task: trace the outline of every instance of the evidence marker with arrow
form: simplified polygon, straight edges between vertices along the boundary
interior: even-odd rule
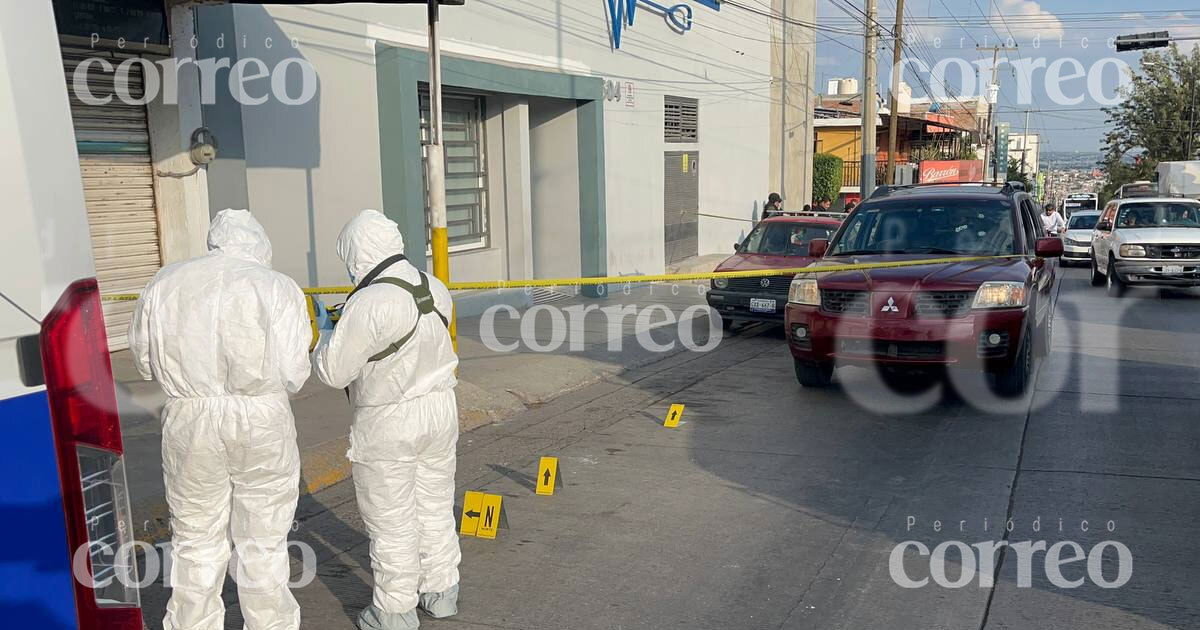
[[[555,490],[563,487],[563,482],[561,474],[558,470],[558,458],[551,456],[544,456],[540,458],[537,477],[536,476],[537,484],[535,491],[536,495],[552,496]]]
[[[679,422],[684,410],[685,404],[677,403],[671,405],[665,420],[663,426],[669,428],[674,428],[678,427]]]
[[[507,518],[503,508],[502,496],[474,491],[466,491],[464,495],[463,505],[461,516],[460,535],[494,539],[499,528],[508,529]]]
[[[463,505],[461,515],[460,534],[464,536],[475,536],[477,532],[479,523],[483,498],[483,493],[475,491],[465,491]]]

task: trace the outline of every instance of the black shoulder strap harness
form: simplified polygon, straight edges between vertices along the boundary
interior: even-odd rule
[[[382,272],[393,264],[402,260],[407,260],[403,254],[398,254],[387,258],[368,273],[349,295],[351,296],[363,289],[374,284],[388,284],[399,287],[410,294],[418,310],[418,320],[411,330],[397,341],[391,344],[383,350],[369,358],[367,362],[377,362],[395,353],[410,339],[415,335],[420,322],[420,318],[431,313],[436,314],[445,326],[449,326],[449,319],[437,309],[430,288],[428,277],[425,273],[418,270],[421,284],[417,285],[392,277],[378,277]]]

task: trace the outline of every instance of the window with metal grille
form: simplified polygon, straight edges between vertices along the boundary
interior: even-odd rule
[[[483,114],[484,98],[478,94],[443,92],[443,139],[445,158],[445,174],[448,240],[451,252],[488,246],[486,166]],[[427,88],[422,88],[419,93],[422,154],[426,225],[430,226],[430,212],[427,179],[427,145],[430,141],[430,101]],[[426,238],[427,249],[432,235],[427,226]]]
[[[698,141],[698,99],[665,95],[664,100],[664,134],[666,142],[685,143],[693,143]]]

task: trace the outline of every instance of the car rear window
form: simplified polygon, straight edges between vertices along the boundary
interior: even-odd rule
[[[752,254],[802,256],[808,255],[810,241],[820,238],[829,239],[836,227],[793,222],[772,221],[774,222],[760,222],[747,239],[743,252]]]
[[[1084,230],[1094,229],[1100,215],[1075,215],[1070,218],[1068,225],[1068,229],[1075,230],[1075,229]]]
[[[979,255],[1006,255],[1014,253],[1014,228],[1012,207],[1007,200],[960,198],[956,199],[904,199],[865,206],[848,219],[837,241],[831,248],[832,255],[903,254]]]

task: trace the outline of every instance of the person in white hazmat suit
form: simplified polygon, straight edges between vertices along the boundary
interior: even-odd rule
[[[162,462],[172,535],[172,592],[163,622],[164,630],[223,630],[225,613],[221,592],[231,553],[230,535],[236,548],[236,577],[245,630],[297,630],[300,626],[300,608],[287,586],[289,570],[286,539],[294,518],[299,488],[299,456],[289,394],[297,392],[311,374],[308,352],[313,337],[303,292],[291,278],[270,269],[271,246],[261,225],[245,210],[226,209],[213,218],[208,235],[209,254],[162,268],[138,299],[129,330],[129,344],[138,371],[146,380],[157,380],[168,397],[162,411]]]
[[[450,293],[440,280],[421,272],[403,257],[404,243],[396,223],[374,210],[364,210],[346,225],[337,239],[337,252],[356,284],[333,331],[323,331],[312,358],[317,376],[330,387],[348,387],[353,414],[349,453],[358,504],[371,540],[370,555],[374,576],[373,603],[358,616],[361,630],[398,630],[418,627],[417,606],[436,619],[457,614],[460,552],[453,511],[458,423],[455,394],[457,358],[446,326],[453,309]]]

